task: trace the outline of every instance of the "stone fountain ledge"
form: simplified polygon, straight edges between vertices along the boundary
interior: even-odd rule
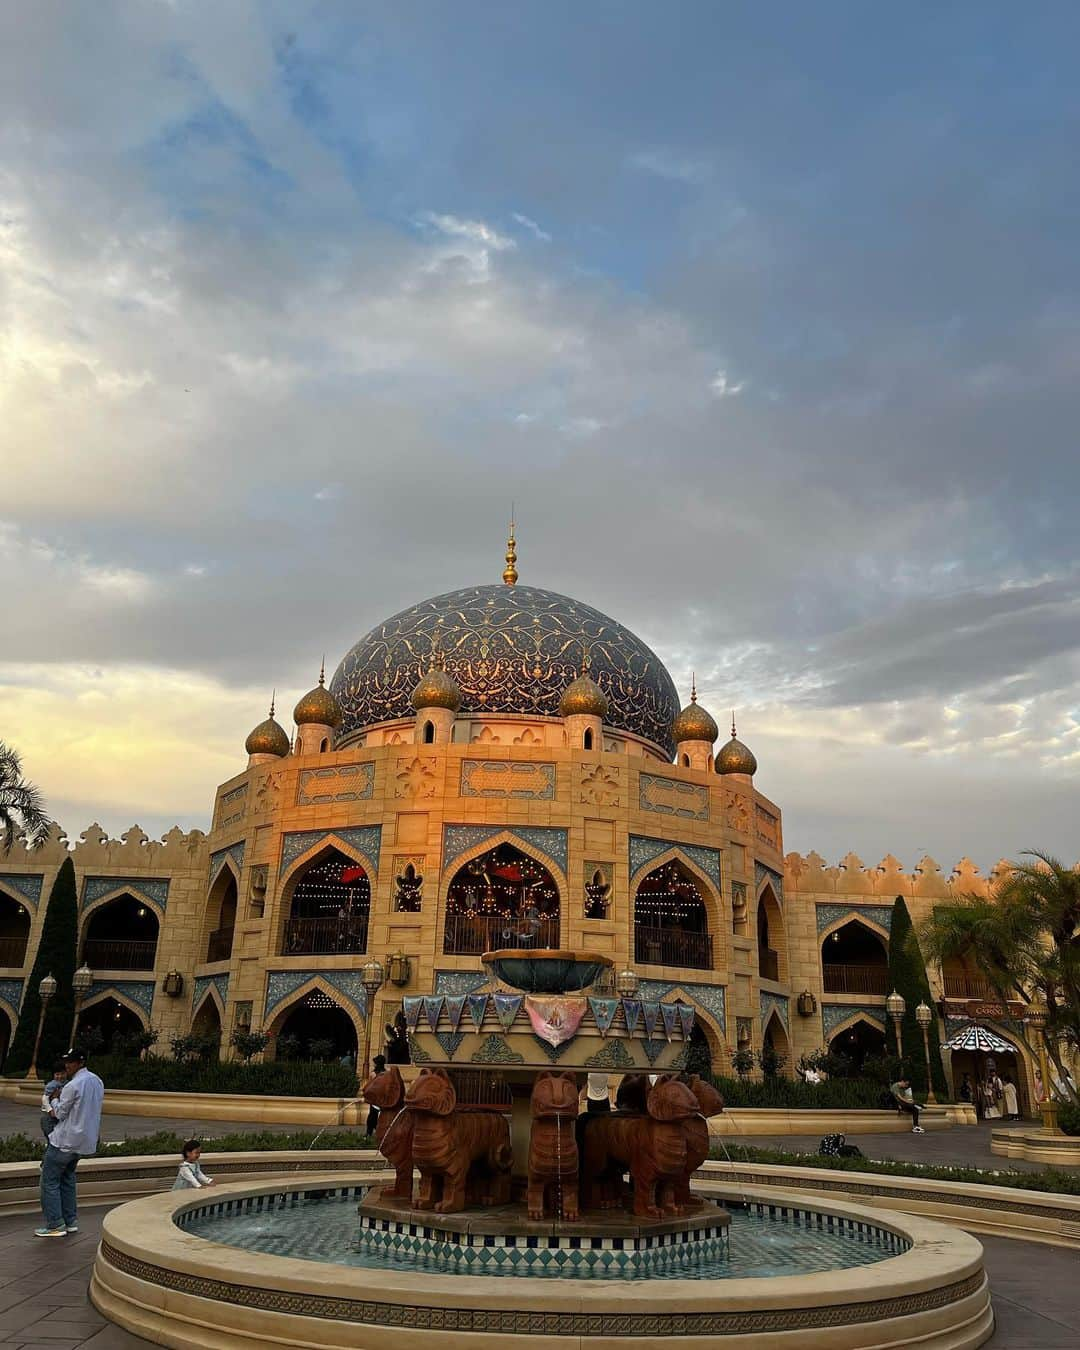
[[[695,1350],[769,1349],[798,1345],[799,1350],[875,1350],[916,1342],[926,1350],[963,1350],[983,1344],[993,1331],[993,1315],[978,1241],[918,1217],[888,1217],[862,1207],[802,1196],[797,1207],[883,1228],[912,1245],[905,1253],[862,1268],[771,1279],[586,1281],[404,1273],[396,1270],[368,1270],[266,1255],[222,1246],[185,1232],[173,1220],[208,1203],[207,1195],[176,1192],[133,1201],[106,1215],[91,1284],[91,1300],[102,1313],[131,1332],[172,1347],[253,1350],[270,1342],[335,1350],[411,1350],[430,1343],[431,1330],[448,1350],[537,1350],[552,1343],[612,1350],[662,1336],[692,1337]],[[218,1189],[213,1201],[367,1183],[371,1173],[310,1175],[290,1182],[237,1183]],[[700,1188],[712,1198],[777,1203],[776,1193],[711,1183]]]
[[[1080,1167],[1080,1136],[1068,1136],[1051,1132],[1039,1127],[1012,1126],[991,1130],[991,1152],[996,1155],[1056,1167]]]

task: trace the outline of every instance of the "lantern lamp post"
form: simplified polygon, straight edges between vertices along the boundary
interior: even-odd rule
[[[901,1034],[901,1023],[906,1011],[906,1000],[894,989],[886,1000],[886,1010],[889,1016],[893,1020],[897,1055],[899,1059],[903,1057]]]
[[[57,980],[49,973],[40,981],[38,989],[41,1005],[39,1019],[31,1061],[27,1075],[31,1078],[37,1077],[37,1062],[48,1004],[57,991]]]
[[[924,1001],[920,1001],[915,1011],[915,1018],[922,1032],[927,1076],[927,1104],[936,1104],[936,1098],[933,1089],[930,1052],[928,1038],[928,1031],[933,1019],[933,1011]]]
[[[376,996],[385,979],[385,973],[382,965],[376,958],[370,958],[361,968],[361,983],[365,991],[366,998],[365,1019],[365,1036],[363,1062],[362,1083],[368,1077],[370,1065],[371,1028],[374,1015],[374,1005]]]
[[[72,981],[75,1007],[71,1030],[70,1044],[74,1046],[76,1041],[78,1022],[82,1003],[92,986],[94,978],[93,972],[84,961],[83,965],[73,974]]]
[[[1044,1092],[1044,1097],[1040,1105],[1044,1129],[1052,1133],[1058,1133],[1058,1107],[1052,1097],[1046,1043],[1045,1029],[1049,1014],[1047,1006],[1040,994],[1026,1009],[1024,1020],[1036,1033],[1039,1060]]]

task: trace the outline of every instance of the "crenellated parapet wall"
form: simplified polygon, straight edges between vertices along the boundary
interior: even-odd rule
[[[971,893],[985,898],[1014,865],[1009,859],[1001,859],[985,874],[966,855],[947,872],[929,855],[923,857],[909,872],[893,854],[888,854],[875,866],[868,866],[854,853],[849,853],[834,866],[829,866],[819,854],[812,851],[805,855],[794,852],[785,855],[786,891],[813,896],[883,896],[892,901],[898,895],[913,899],[926,898],[952,900]]]

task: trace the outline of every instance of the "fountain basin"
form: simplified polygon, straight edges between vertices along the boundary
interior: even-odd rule
[[[593,986],[603,969],[612,967],[611,959],[600,954],[558,949],[502,949],[482,955],[482,964],[492,970],[502,982],[515,989],[530,993],[549,994],[576,992]]]

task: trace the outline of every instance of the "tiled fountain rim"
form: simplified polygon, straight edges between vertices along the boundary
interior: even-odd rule
[[[864,1267],[788,1277],[725,1280],[722,1298],[709,1283],[688,1280],[571,1282],[522,1276],[514,1279],[427,1274],[420,1288],[413,1274],[317,1264],[230,1248],[228,1266],[222,1265],[220,1245],[185,1233],[171,1221],[176,1215],[206,1206],[205,1198],[169,1192],[131,1202],[106,1215],[92,1293],[107,1313],[123,1313],[110,1291],[111,1272],[160,1288],[263,1312],[401,1328],[509,1333],[527,1330],[550,1335],[654,1336],[683,1334],[714,1335],[859,1324],[936,1310],[983,1293],[982,1248],[974,1238],[919,1217],[890,1215],[813,1196],[784,1198],[786,1205],[851,1218],[912,1242],[909,1251],[875,1264],[871,1290]],[[321,1189],[337,1190],[352,1183],[334,1173],[223,1186],[215,1201],[250,1195]],[[699,1189],[714,1196],[777,1204],[775,1192],[707,1182]],[[367,1185],[372,1176],[356,1174],[352,1184]]]

